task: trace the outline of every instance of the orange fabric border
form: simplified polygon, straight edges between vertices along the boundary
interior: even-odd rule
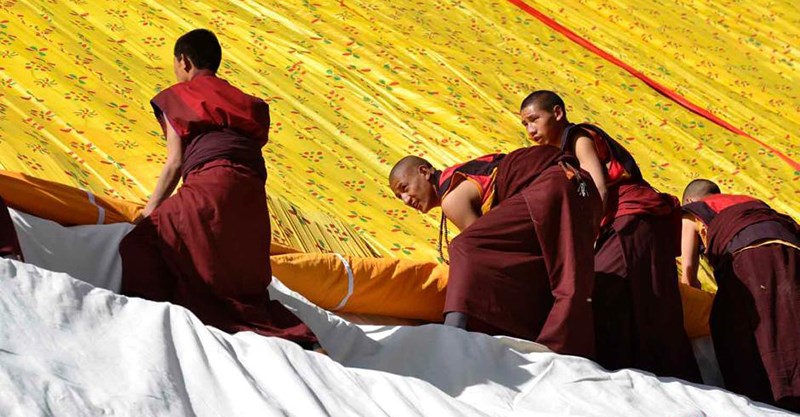
[[[0,193],[6,201],[9,207],[46,219],[54,221],[66,226],[92,224],[97,224],[99,219],[104,224],[124,222],[132,222],[136,219],[143,209],[142,205],[112,198],[97,195],[66,185],[30,176],[25,174],[0,170]],[[99,208],[103,209],[102,216]]]

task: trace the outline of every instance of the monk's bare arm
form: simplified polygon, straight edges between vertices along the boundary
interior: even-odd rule
[[[587,136],[579,136],[576,141],[575,146],[575,154],[579,161],[581,168],[589,172],[600,194],[604,207],[607,199],[607,176],[606,169],[600,160],[592,139]]]
[[[702,287],[697,277],[699,263],[699,237],[696,222],[692,216],[684,216],[682,223],[681,252],[681,266],[682,272],[681,279],[681,283],[689,285],[698,288]]]
[[[167,149],[167,160],[164,165],[161,172],[154,191],[147,205],[142,213],[143,218],[149,216],[164,200],[170,196],[179,182],[182,163],[182,146],[181,139],[167,119],[164,116],[164,123],[166,127]]]
[[[455,189],[448,193],[442,202],[442,210],[446,218],[452,222],[462,231],[480,217],[480,206],[481,196],[476,186],[468,181],[464,181],[455,187]]]

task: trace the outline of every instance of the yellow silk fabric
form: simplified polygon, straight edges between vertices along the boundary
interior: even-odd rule
[[[217,32],[224,49],[219,76],[270,103],[273,123],[269,145],[265,146],[275,241],[307,251],[334,251],[363,256],[374,254],[435,261],[439,210],[423,216],[402,205],[388,189],[386,176],[393,162],[407,154],[422,155],[439,167],[491,152],[508,151],[530,144],[517,118],[519,102],[533,89],[553,89],[564,96],[571,121],[594,121],[629,148],[652,185],[678,195],[689,180],[698,176],[716,180],[729,192],[749,193],[798,218],[800,174],[752,141],[728,131],[682,108],[629,74],[562,36],[507,1],[486,1],[196,1],[4,0],[0,12],[0,167],[88,189],[97,194],[143,202],[153,188],[165,156],[164,141],[147,101],[172,83],[172,46],[177,36],[193,28],[205,27]],[[565,0],[552,9],[545,0],[528,2],[614,55],[792,157],[798,158],[798,12],[789,2],[731,3],[684,1],[628,2]]]

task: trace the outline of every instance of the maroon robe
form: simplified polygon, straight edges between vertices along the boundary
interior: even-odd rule
[[[181,305],[189,309],[203,322],[228,332],[251,331],[268,336],[278,336],[308,345],[316,341],[316,337],[302,322],[277,301],[270,301],[267,291],[271,278],[269,255],[271,234],[265,187],[266,171],[260,149],[266,142],[269,123],[268,107],[263,101],[247,95],[215,76],[201,75],[162,92],[151,101],[158,117],[163,114],[181,137],[184,149],[183,171],[184,183],[177,193],[167,199],[125,237],[120,246],[123,265],[122,293]]]
[[[23,260],[22,253],[14,225],[9,213],[8,208],[4,200],[0,196],[0,257],[11,257],[19,260]]]
[[[617,218],[603,230],[596,246],[595,263],[596,275],[594,301],[597,338],[598,362],[608,369],[636,368],[652,372],[659,376],[671,376],[694,382],[701,382],[699,371],[683,322],[683,314],[674,254],[675,238],[673,216],[635,215],[625,215]]]
[[[450,244],[450,272],[444,312],[459,312],[468,315],[467,329],[494,334],[503,334],[543,343],[555,352],[592,358],[594,354],[594,338],[591,300],[593,284],[592,244],[597,233],[602,212],[599,196],[587,173],[560,166],[561,161],[576,163],[556,149],[548,147],[530,147],[510,153],[500,162],[495,183],[495,206],[459,234]]]
[[[748,197],[719,194],[684,206],[685,211],[692,214],[705,224],[708,233],[702,252],[713,265],[718,288],[710,316],[710,330],[726,388],[756,400],[774,404],[800,413],[800,248],[800,226],[787,216],[779,214],[760,201]],[[757,244],[776,240],[782,243]]]
[[[670,195],[656,192],[642,177],[637,164],[628,151],[598,127],[588,124],[573,125],[563,133],[562,149],[569,154],[574,152],[575,141],[580,131],[592,139],[609,176],[606,211],[601,232],[595,247],[595,266],[596,274],[594,302],[597,342],[597,362],[609,369],[636,368],[652,372],[660,376],[672,376],[695,382],[701,382],[699,370],[683,322],[683,315],[675,257],[680,254],[680,209],[676,198]]]

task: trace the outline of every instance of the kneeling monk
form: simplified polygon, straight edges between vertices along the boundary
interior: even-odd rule
[[[167,138],[167,160],[141,220],[119,245],[123,266],[122,290],[124,294],[160,301],[167,301],[187,307],[204,322],[228,332],[253,331],[262,335],[283,337],[308,346],[316,341],[315,335],[296,317],[278,302],[269,300],[267,287],[271,280],[269,257],[271,234],[265,188],[267,174],[261,150],[268,140],[269,106],[260,99],[247,95],[215,75],[221,60],[221,48],[214,34],[199,28],[177,39],[174,50],[174,70],[179,83],[160,93],[150,102]],[[170,197],[182,174],[183,184],[176,194]]]
[[[710,316],[710,330],[726,388],[756,400],[774,404],[800,413],[800,226],[789,217],[778,213],[762,201],[747,196],[722,194],[716,183],[701,179],[693,181],[687,186],[683,197],[682,278],[688,283],[696,283],[698,259],[701,252],[713,267],[718,289]]]
[[[656,192],[644,179],[634,159],[628,151],[597,126],[585,123],[576,125],[569,122],[563,100],[553,91],[541,90],[529,95],[522,103],[520,113],[521,120],[532,140],[539,144],[556,147],[578,159],[581,168],[589,172],[602,197],[605,209],[600,233],[595,250],[595,265],[596,275],[594,299],[598,362],[609,370],[632,367],[649,371],[661,376],[672,376],[695,382],[700,382],[700,373],[684,325],[676,262],[680,245],[680,207],[676,197]]]
[[[425,213],[441,205],[444,218],[451,220],[462,232],[449,244],[450,270],[445,306],[445,323],[489,334],[502,334],[531,340],[545,345],[555,352],[590,357],[594,357],[594,339],[591,298],[594,278],[592,245],[598,230],[601,213],[601,200],[587,173],[574,168],[578,162],[551,147],[522,148],[509,154],[489,155],[439,171],[423,159],[412,156],[401,159],[390,174],[390,187],[405,204]]]

